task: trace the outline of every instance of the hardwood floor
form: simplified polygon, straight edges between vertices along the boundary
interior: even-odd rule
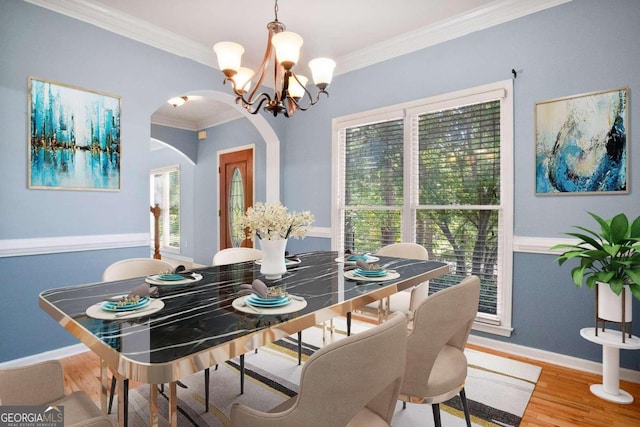
[[[542,372],[522,420],[521,427],[579,426],[584,427],[625,427],[640,426],[640,384],[621,381],[621,388],[634,396],[634,403],[630,405],[621,405],[607,402],[591,394],[589,385],[601,382],[601,376],[507,354],[469,344],[471,348],[536,365],[542,367]],[[65,385],[67,392],[82,390],[88,393],[95,401],[99,401],[99,360],[91,351],[61,360],[65,370]],[[138,384],[132,384],[133,388]]]

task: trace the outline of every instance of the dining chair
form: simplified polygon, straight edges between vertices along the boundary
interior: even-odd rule
[[[131,258],[111,263],[104,271],[102,277],[102,281],[109,281],[122,280],[173,271],[174,267],[169,262],[151,258]]]
[[[109,419],[84,391],[78,391],[65,395],[64,386],[64,373],[62,363],[57,360],[52,360],[19,367],[4,368],[0,369],[0,405],[48,406],[64,406],[64,426],[76,426],[112,427],[113,423]]]
[[[123,280],[167,272],[175,270],[172,265],[165,261],[149,258],[132,258],[118,261],[107,266],[102,275],[102,282],[110,281]],[[108,413],[111,413],[115,391],[117,383],[116,376],[112,376],[108,408]]]
[[[240,247],[236,247],[232,248],[223,249],[214,254],[212,265],[217,266],[249,261],[260,260],[262,257],[262,251],[254,248]]]
[[[371,311],[375,310],[378,315],[378,321],[381,322],[388,318],[390,312],[403,312],[407,317],[410,323],[413,316],[413,312],[418,305],[429,294],[429,283],[427,281],[406,290],[398,292],[376,302],[368,304],[366,308]],[[428,253],[424,246],[414,243],[405,242],[391,244],[384,246],[377,251],[376,255],[382,256],[421,260],[429,260]]]
[[[471,427],[470,416],[464,386],[467,374],[467,360],[464,354],[464,350],[470,331],[478,310],[480,290],[480,279],[476,276],[468,276],[458,284],[437,292],[426,298],[415,310],[412,330],[408,335],[405,372],[398,400],[403,401],[403,409],[407,407],[405,402],[431,404],[436,427],[441,427],[439,404],[446,401],[459,394],[464,410],[466,425]]]
[[[405,316],[398,314],[390,317],[388,321],[357,334],[346,337],[322,347],[309,358],[302,368],[298,395],[267,412],[262,412],[239,403],[234,403],[231,408],[230,419],[232,427],[248,426],[283,427],[315,426],[330,427],[366,427],[389,426],[392,419],[403,374],[406,356],[405,351],[407,337]]]
[[[226,265],[243,262],[259,260],[262,258],[262,251],[254,248],[240,247],[235,247],[233,248],[225,248],[215,253],[212,260],[212,265],[217,266]],[[244,394],[244,381],[245,377],[244,360],[244,354],[239,356],[240,374],[240,394]],[[208,377],[210,371],[206,370],[204,374]],[[216,365],[214,369],[218,370],[218,365]],[[205,395],[205,400],[208,401],[208,399]],[[254,350],[257,354],[257,349]]]

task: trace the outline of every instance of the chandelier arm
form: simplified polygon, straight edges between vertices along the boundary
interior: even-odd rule
[[[241,96],[236,96],[236,103],[241,103],[242,105],[249,113],[254,115],[258,113],[262,106],[266,102],[271,104],[271,99],[269,95],[265,93],[261,93],[258,98],[254,100],[250,103],[247,103],[245,99]]]

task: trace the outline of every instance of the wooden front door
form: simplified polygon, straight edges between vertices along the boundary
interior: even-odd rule
[[[235,220],[244,214],[247,208],[253,205],[253,163],[253,149],[247,149],[220,155],[219,178],[220,209],[219,213],[220,221],[220,249],[242,246],[252,247],[252,242],[248,240],[240,240],[240,237],[233,234],[233,225]]]

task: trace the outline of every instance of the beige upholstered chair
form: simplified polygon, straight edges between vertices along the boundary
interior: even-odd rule
[[[132,258],[114,262],[104,270],[102,277],[102,281],[111,281],[122,280],[173,271],[174,267],[167,262],[161,260],[149,258]],[[116,378],[114,375],[112,378],[108,409],[108,413],[111,412],[116,385]]]
[[[26,366],[0,369],[0,401],[2,405],[53,406],[64,406],[64,426],[79,426],[112,427],[112,423],[84,391],[77,391],[65,396],[64,387],[64,376],[62,364],[55,359]]]
[[[257,411],[239,403],[234,403],[231,409],[231,426],[296,427],[304,426],[349,427],[364,426],[368,427],[389,426],[393,415],[404,368],[406,339],[406,318],[398,313],[384,323],[357,334],[342,339],[325,346],[312,355],[304,365],[301,373],[299,394],[267,413]]]
[[[431,404],[436,426],[441,426],[439,404],[451,398],[459,393],[463,405],[467,426],[471,426],[467,402],[464,390],[464,385],[467,374],[467,360],[464,354],[464,349],[474,320],[478,310],[480,290],[480,279],[476,276],[469,276],[456,285],[437,292],[426,298],[415,310],[412,330],[408,337],[406,368],[399,398],[406,408],[406,402]]]
[[[391,295],[385,299],[368,305],[369,310],[377,309],[379,322],[385,320],[391,312],[403,312],[407,317],[410,322],[415,309],[421,301],[428,296],[429,290],[429,285],[427,281],[401,292]],[[425,247],[415,243],[395,243],[383,247],[378,250],[376,255],[411,259],[422,260],[428,260],[428,253]]]
[[[212,262],[213,266],[220,265],[225,265],[242,262],[262,259],[262,251],[254,248],[238,247],[234,248],[229,248],[218,251],[214,256]]]
[[[212,259],[212,263],[214,266],[227,265],[237,263],[262,259],[262,251],[254,248],[240,247],[235,247],[233,248],[229,248],[223,249],[217,252]],[[244,394],[244,354],[239,356],[240,362],[240,393]],[[205,373],[208,377],[208,369]],[[205,400],[208,401],[208,396]],[[216,370],[218,367],[216,364]]]
[[[167,262],[161,260],[149,258],[132,258],[115,262],[107,267],[104,271],[102,277],[102,281],[110,281],[121,280],[166,272],[174,270],[173,266]]]

